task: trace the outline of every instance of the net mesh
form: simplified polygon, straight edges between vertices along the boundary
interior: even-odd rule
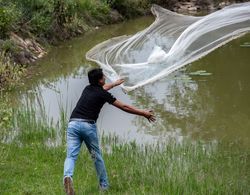
[[[123,36],[112,38],[95,46],[86,54],[86,58],[99,64],[103,69],[106,76],[113,81],[121,77],[125,79],[125,83],[121,86],[128,91],[135,89],[148,83],[153,82],[200,58],[222,45],[250,31],[250,2],[246,3],[234,4],[223,9],[202,17],[197,17],[178,14],[163,8],[157,5],[153,5],[151,10],[156,19],[150,26],[134,35],[128,36]]]

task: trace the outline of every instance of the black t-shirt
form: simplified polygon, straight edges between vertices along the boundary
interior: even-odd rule
[[[70,117],[71,118],[77,118],[94,120],[96,121],[98,117],[100,111],[104,104],[107,102],[112,105],[116,99],[112,94],[105,90],[104,90],[102,86],[96,85],[89,85],[87,86],[86,86],[82,93],[80,98],[77,103],[77,104],[72,113]]]

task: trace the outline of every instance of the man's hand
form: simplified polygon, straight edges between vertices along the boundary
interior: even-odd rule
[[[144,117],[147,118],[149,122],[155,122],[156,120],[155,116],[152,110],[148,110],[150,111],[144,111]]]
[[[115,81],[114,84],[116,86],[120,85],[120,84],[124,83],[125,80],[123,79],[119,79]]]
[[[104,90],[108,90],[107,91],[113,88],[114,87],[115,87],[123,83],[124,81],[124,79],[120,79],[116,80],[116,81],[112,83],[108,83],[103,86]]]
[[[141,110],[132,106],[125,104],[118,100],[116,100],[113,104],[113,105],[122,110],[129,113],[134,114],[141,116],[143,116],[148,119],[149,122],[154,122],[156,120],[152,110],[146,111],[148,110]]]

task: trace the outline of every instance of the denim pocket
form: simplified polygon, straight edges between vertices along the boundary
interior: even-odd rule
[[[78,121],[70,121],[68,124],[68,128],[73,128],[78,126],[77,122],[78,124]]]
[[[87,122],[82,122],[83,128],[84,129],[85,129],[89,130],[93,128],[94,126],[93,127],[94,124]]]

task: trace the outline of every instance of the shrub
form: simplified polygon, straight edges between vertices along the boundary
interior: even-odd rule
[[[124,16],[128,18],[130,18],[137,15],[141,14],[143,10],[149,7],[150,3],[150,1],[148,0],[107,0],[107,2],[110,6],[111,8],[115,9]]]
[[[0,37],[3,38],[5,37],[7,32],[14,26],[20,16],[21,15],[19,10],[17,9],[16,5],[15,5],[11,3],[4,3],[2,2],[4,1],[0,0]]]
[[[47,31],[47,30],[51,24],[51,21],[52,19],[50,15],[47,15],[42,12],[37,12],[33,14],[31,22],[31,26],[34,33],[35,31],[37,34],[41,34]]]
[[[12,87],[18,82],[23,74],[24,74],[25,70],[21,65],[13,64],[10,58],[4,53],[6,52],[1,52],[0,55],[0,91],[4,89],[7,89],[7,87],[10,89]]]
[[[5,53],[9,52],[13,52],[13,53],[17,51],[18,51],[18,49],[15,45],[15,44],[12,40],[8,39],[4,41],[1,41],[0,44],[0,52],[5,52]],[[3,57],[3,54],[0,53],[0,57]]]

